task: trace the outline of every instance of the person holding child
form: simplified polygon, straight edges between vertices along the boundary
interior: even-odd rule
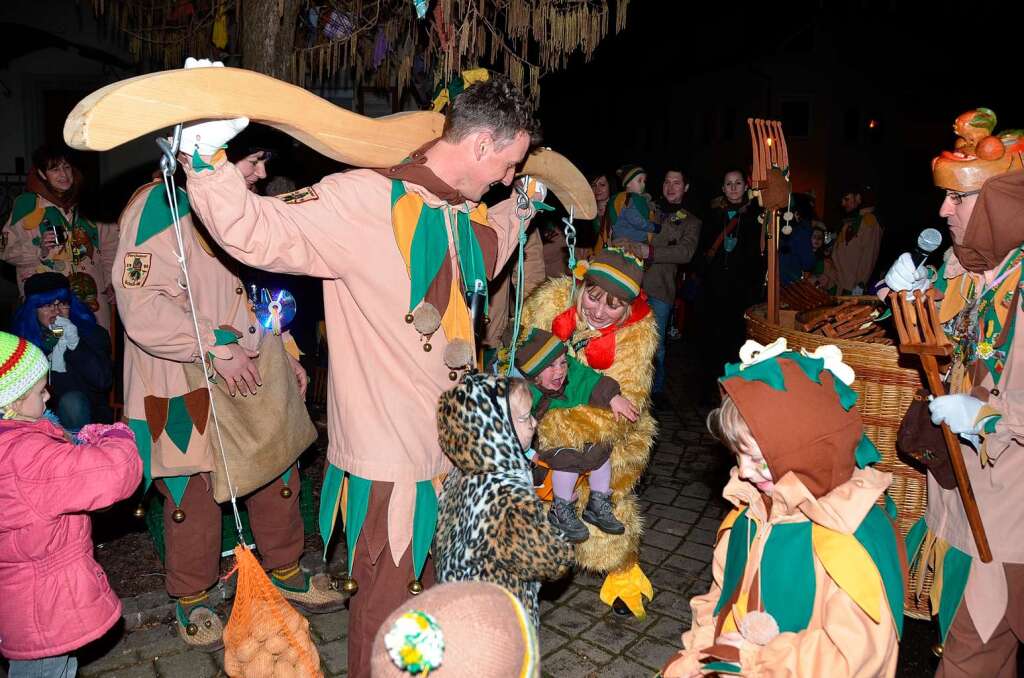
[[[566,344],[551,332],[538,328],[531,328],[515,355],[516,367],[528,381],[531,398],[531,412],[539,423],[551,409],[568,409],[586,405],[609,410],[619,417],[635,422],[640,414],[638,408],[621,394],[621,389],[617,381],[588,367],[569,355]],[[589,473],[590,494],[582,519],[607,534],[622,535],[626,527],[614,516],[611,498],[611,446],[606,443],[596,444],[590,443],[579,449],[559,446],[536,453],[533,460],[543,462],[551,471],[554,496],[548,516],[551,523],[563,533],[570,542],[581,543],[590,537],[590,531],[577,516],[574,495],[576,483],[581,473]]]
[[[618,382],[622,396],[638,407],[639,414],[635,421],[616,415],[612,410],[584,405],[547,411],[538,427],[538,450],[565,447],[583,450],[592,443],[611,446],[611,504],[615,518],[626,527],[621,535],[590,529],[590,539],[576,546],[576,563],[587,569],[607,575],[600,599],[621,613],[643,615],[642,596],[653,597],[653,589],[637,563],[642,522],[632,490],[646,467],[656,426],[648,407],[658,336],[656,323],[641,289],[644,267],[638,259],[621,249],[607,248],[575,270],[581,281],[574,281],[568,276],[550,280],[536,290],[524,303],[522,326],[546,328],[569,346],[570,353],[584,365]],[[590,487],[583,481],[577,488],[583,507],[589,504]]]
[[[692,626],[682,637],[684,648],[662,670],[662,678],[694,678],[709,674],[816,676],[892,676],[895,672],[903,615],[905,556],[892,518],[876,504],[890,485],[891,475],[869,467],[880,458],[855,406],[857,395],[849,386],[855,375],[836,346],[822,346],[813,353],[788,351],[784,338],[764,347],[749,340],[741,350],[741,364],[728,364],[719,383],[723,393],[722,406],[709,414],[707,427],[738,459],[722,495],[735,507],[723,520],[714,553],[712,588],[691,600]]]
[[[94,557],[89,513],[130,497],[140,482],[142,466],[131,431],[123,424],[86,426],[79,434],[79,446],[46,415],[48,360],[39,348],[22,338],[0,331],[0,407],[4,413],[0,426],[0,601],[0,651],[10,662],[10,678],[74,678],[78,661],[71,653],[105,634],[121,617],[121,603]]]
[[[651,202],[649,195],[645,193],[646,183],[646,171],[638,165],[626,165],[617,171],[623,190],[611,198],[607,204],[606,216],[610,227],[611,242],[624,241],[639,243],[649,243],[649,237],[660,232],[662,215]]]

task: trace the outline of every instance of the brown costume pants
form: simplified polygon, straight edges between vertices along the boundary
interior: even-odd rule
[[[191,595],[209,589],[218,581],[220,563],[222,515],[221,508],[214,500],[207,473],[191,477],[179,506],[175,506],[168,488],[162,480],[155,480],[154,485],[164,497],[165,583],[168,594],[173,597]],[[244,498],[254,538],[264,567],[270,569],[290,565],[299,559],[303,550],[304,530],[299,510],[300,476],[294,466],[287,486],[291,489],[291,496],[286,498],[281,495],[284,484],[278,479]],[[179,507],[185,514],[185,519],[180,523],[173,521],[173,512]]]
[[[1017,654],[1019,642],[1024,641],[1024,564],[1004,564],[1008,590],[1008,602],[1005,614],[987,643],[982,642],[973,624],[965,604],[961,604],[947,635],[942,660],[935,674],[936,678],[1015,678],[1017,674]]]
[[[414,578],[411,544],[402,556],[396,568],[388,541],[388,505],[393,484],[385,482],[373,481],[366,518],[355,548],[352,575],[359,587],[357,593],[349,600],[348,678],[369,678],[373,641],[385,618],[411,596],[407,587]],[[435,583],[434,565],[428,557],[421,576],[421,581],[425,589]]]

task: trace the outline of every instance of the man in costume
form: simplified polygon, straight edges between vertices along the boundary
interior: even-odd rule
[[[110,270],[117,245],[118,234],[115,225],[95,223],[79,214],[79,202],[83,180],[82,173],[70,163],[67,153],[60,149],[42,147],[33,154],[33,164],[28,173],[25,191],[15,200],[11,214],[0,236],[0,258],[16,267],[18,286],[24,296],[24,282],[35,273],[56,272],[67,277],[73,293],[96,315],[97,322],[107,329],[110,325]]]
[[[879,253],[883,231],[874,212],[873,190],[858,186],[845,190],[841,201],[842,207],[847,216],[842,221],[826,270],[831,285],[838,294],[863,294],[871,280]]]
[[[601,591],[601,600],[623,614],[644,615],[643,597],[652,598],[653,590],[637,561],[643,522],[632,490],[646,468],[656,425],[647,407],[659,334],[642,288],[643,263],[620,248],[606,248],[579,266],[575,274],[583,280],[575,285],[569,275],[547,281],[526,300],[523,310],[523,326],[548,329],[569,346],[576,359],[618,382],[622,394],[640,409],[640,417],[634,422],[619,418],[609,410],[587,406],[549,411],[538,426],[537,449],[556,447],[584,448],[587,444],[606,443],[612,447],[611,499],[616,519],[625,525],[625,533],[616,535],[592,528],[589,539],[575,547],[579,566],[607,576]],[[577,485],[583,507],[589,502],[589,488],[585,482]]]
[[[930,406],[933,423],[945,422],[962,440],[961,449],[993,556],[990,563],[981,562],[951,471],[937,466],[928,474],[928,505],[925,517],[908,533],[908,554],[922,567],[931,567],[936,574],[931,593],[932,612],[938,617],[944,649],[937,677],[1016,676],[1016,654],[1024,633],[1024,542],[1019,537],[1024,518],[1024,335],[1015,333],[1022,321],[1021,266],[1024,254],[1024,134],[1017,130],[994,136],[995,116],[989,109],[976,109],[959,116],[954,127],[959,138],[955,150],[933,159],[933,182],[946,193],[940,212],[948,223],[954,245],[932,283],[923,267],[916,268],[909,253],[901,255],[884,278],[891,290],[924,289],[933,284],[941,295],[940,318],[955,349],[948,379],[950,395],[935,397]]]
[[[228,254],[256,268],[323,277],[330,377],[328,401],[329,461],[321,503],[321,531],[329,542],[338,510],[344,517],[350,569],[349,676],[367,676],[373,635],[390,611],[434,579],[427,556],[437,521],[436,481],[452,467],[438,445],[436,421],[438,398],[475,360],[474,316],[485,312],[487,281],[514,251],[535,210],[527,196],[543,198],[544,187],[527,187],[525,193],[489,208],[479,201],[494,184],[511,185],[517,168],[537,139],[537,127],[525,98],[507,79],[495,77],[464,90],[449,109],[441,138],[413,152],[405,163],[381,170],[358,170],[335,174],[285,200],[259,197],[247,191],[239,173],[218,150],[245,124],[246,120],[208,122],[184,130],[181,156],[188,167],[190,203]]]
[[[263,385],[254,360],[264,331],[253,313],[233,261],[208,241],[202,225],[194,217],[185,190],[177,189],[183,249],[178,243],[164,184],[156,180],[137,190],[120,217],[121,238],[113,273],[119,311],[127,336],[124,358],[125,416],[135,435],[144,464],[145,487],[153,483],[164,498],[165,582],[168,593],[177,599],[178,632],[187,645],[213,651],[222,646],[223,624],[208,603],[208,591],[218,581],[221,546],[222,510],[214,499],[209,475],[217,449],[207,388],[189,388],[185,364],[201,362],[198,331],[216,377],[225,380],[235,398],[253,394]],[[307,612],[326,612],[342,608],[344,601],[325,575],[306,576],[297,565],[303,549],[303,526],[298,506],[300,478],[295,465],[244,500],[261,562],[285,598]],[[285,341],[301,393],[305,391],[306,377],[293,342]],[[187,264],[196,314],[190,312],[187,284],[178,257],[179,251]]]

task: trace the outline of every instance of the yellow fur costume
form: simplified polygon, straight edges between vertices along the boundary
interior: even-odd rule
[[[578,565],[589,570],[610,575],[602,592],[602,600],[610,604],[615,597],[620,597],[638,617],[644,614],[639,592],[651,597],[650,585],[638,567],[638,550],[644,521],[638,510],[633,489],[647,466],[656,424],[649,411],[649,396],[653,373],[653,358],[658,342],[657,327],[652,313],[616,332],[615,362],[602,373],[618,381],[622,395],[637,405],[641,412],[638,422],[617,419],[611,411],[588,406],[549,410],[541,421],[538,431],[538,449],[559,446],[579,447],[582,443],[607,441],[613,444],[611,485],[615,516],[627,527],[624,535],[611,535],[590,527],[590,539],[575,546]],[[571,297],[571,278],[564,277],[547,281],[524,301],[522,326],[550,329],[554,318],[576,303]],[[572,339],[590,331],[581,317]],[[584,484],[580,489],[581,505],[586,505],[590,489]],[[576,357],[586,364],[586,354],[581,351]]]

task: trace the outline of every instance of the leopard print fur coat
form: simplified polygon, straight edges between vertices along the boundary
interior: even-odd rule
[[[573,549],[548,522],[545,509],[534,491],[530,467],[515,432],[509,405],[510,381],[504,377],[485,374],[473,374],[465,377],[459,385],[441,395],[438,413],[439,445],[456,466],[446,479],[441,493],[434,556],[438,582],[476,580],[499,584],[516,595],[530,614],[535,625],[539,626],[538,593],[541,581],[560,577],[573,561]]]

